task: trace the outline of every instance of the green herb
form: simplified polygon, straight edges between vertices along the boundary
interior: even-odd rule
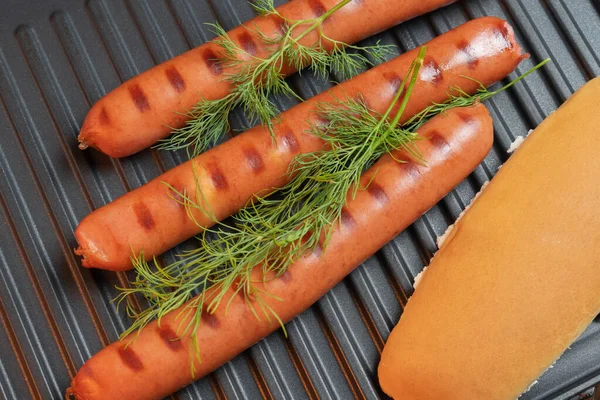
[[[270,97],[274,93],[303,100],[292,89],[286,81],[283,71],[284,65],[288,63],[298,70],[310,64],[309,69],[319,76],[325,77],[332,71],[342,76],[343,79],[355,76],[368,66],[377,64],[385,60],[392,52],[394,46],[377,43],[373,46],[353,46],[330,38],[322,31],[322,24],[328,18],[352,0],[343,0],[322,15],[313,19],[293,20],[284,17],[276,10],[272,0],[260,0],[251,4],[260,15],[274,15],[284,20],[285,31],[274,37],[269,37],[255,27],[254,31],[269,51],[266,58],[251,55],[237,45],[219,25],[211,24],[215,33],[220,37],[216,41],[222,49],[222,66],[232,71],[225,79],[232,87],[230,93],[223,98],[213,100],[203,99],[187,113],[189,120],[185,126],[175,130],[172,136],[162,141],[157,147],[167,150],[186,149],[190,157],[197,155],[216,144],[223,134],[230,130],[229,116],[234,108],[240,107],[252,122],[258,122],[272,130],[273,119],[279,112]],[[299,43],[303,38],[315,30],[319,35],[315,43],[307,45]],[[329,53],[326,49],[326,44],[333,48]]]

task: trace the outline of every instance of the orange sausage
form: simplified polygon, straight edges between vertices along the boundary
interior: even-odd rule
[[[257,267],[253,272],[253,278],[260,289],[274,295],[263,298],[286,323],[310,306],[362,262],[394,237],[439,200],[471,172],[485,157],[493,143],[493,127],[488,111],[482,104],[467,108],[457,108],[437,116],[423,126],[419,131],[425,139],[417,144],[427,162],[427,167],[413,162],[402,152],[384,156],[361,177],[361,186],[368,189],[358,191],[354,200],[349,197],[342,213],[341,224],[334,227],[329,244],[325,251],[319,249],[290,266],[284,274],[263,284],[261,270]],[[81,400],[112,399],[159,399],[194,381],[190,371],[190,336],[177,341],[171,340],[177,337],[175,330],[180,322],[177,309],[163,317],[160,326],[155,322],[144,328],[135,342],[126,348],[127,339],[116,342],[102,350],[85,363],[73,380],[68,391]],[[258,321],[242,297],[231,292],[214,314],[206,314],[196,334],[201,351],[202,363],[196,363],[196,379],[204,376],[279,327],[277,321]],[[226,315],[224,304],[233,296]],[[409,161],[399,164],[394,158]]]
[[[104,96],[91,108],[85,119],[79,136],[80,148],[94,147],[112,157],[124,157],[143,150],[169,135],[171,131],[168,127],[182,127],[187,117],[179,113],[189,109],[202,98],[211,100],[224,97],[231,89],[230,84],[222,79],[231,72],[217,61],[222,54],[220,47],[213,42],[209,42],[161,64],[127,81]],[[401,22],[451,3],[456,0],[423,0],[419,1],[403,0],[354,0],[335,13],[323,25],[324,33],[333,39],[350,44],[389,28]],[[264,57],[267,52],[259,37],[253,32],[255,26],[269,36],[276,36],[282,28],[282,20],[278,17],[255,17],[246,23],[250,30],[242,25],[227,33],[238,46],[251,54]],[[285,17],[296,20],[313,18],[322,15],[341,0],[295,0],[278,7],[278,11]],[[303,38],[303,44],[313,44],[317,36],[314,32]],[[286,76],[296,71],[288,66],[285,71]]]
[[[388,107],[405,73],[417,54],[415,49],[360,75],[281,114],[281,123],[275,126],[276,146],[272,141],[269,131],[263,127],[256,127],[167,172],[139,188],[96,210],[82,220],[75,232],[79,247],[75,252],[83,257],[82,264],[87,267],[115,270],[124,270],[132,268],[130,260],[132,250],[137,255],[142,249],[147,259],[160,254],[201,231],[201,227],[211,226],[215,222],[201,212],[195,213],[198,226],[190,220],[181,204],[169,197],[169,190],[161,182],[166,182],[178,189],[194,194],[196,187],[195,171],[208,206],[219,220],[231,215],[245,205],[253,195],[285,184],[288,179],[285,174],[293,157],[298,154],[319,150],[323,145],[323,141],[307,133],[310,118],[315,119],[314,107],[317,103],[362,93],[368,104],[375,111],[382,112]],[[467,92],[474,93],[479,85],[463,76],[468,76],[489,85],[505,77],[525,56],[515,41],[512,29],[505,21],[494,17],[484,17],[466,23],[434,39],[427,44],[427,52],[420,76],[404,114],[405,120],[430,104],[446,100],[448,88],[458,85]]]

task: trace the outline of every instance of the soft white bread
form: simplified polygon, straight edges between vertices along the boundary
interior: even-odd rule
[[[560,356],[600,311],[600,77],[585,85],[533,132],[518,149],[454,228],[431,263],[384,348],[379,369],[382,390],[396,399],[409,400],[446,399],[515,399]]]

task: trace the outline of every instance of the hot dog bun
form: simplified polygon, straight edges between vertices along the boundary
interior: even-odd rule
[[[596,185],[600,171],[600,143],[596,140],[600,121],[600,77],[585,85],[533,132],[504,166],[452,231],[431,263],[384,348],[379,369],[381,388],[392,397],[403,400],[452,399],[514,399],[526,391],[533,381],[552,365],[600,311],[600,185]]]

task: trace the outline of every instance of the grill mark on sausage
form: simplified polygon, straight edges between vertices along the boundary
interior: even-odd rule
[[[135,84],[131,86],[130,85],[129,90],[130,96],[139,112],[145,112],[150,110],[150,105],[147,98],[145,94],[141,88],[138,84]]]
[[[170,65],[165,71],[166,76],[174,90],[179,93],[185,91],[186,85],[185,81],[174,65]]]
[[[152,230],[155,226],[155,222],[152,215],[150,211],[144,202],[141,201],[134,204],[133,208],[137,218],[138,224],[147,232]]]
[[[249,148],[245,148],[243,151],[247,163],[255,174],[261,173],[264,169],[264,163],[261,155],[255,148],[251,147]]]
[[[402,84],[403,80],[399,75],[393,72],[385,72],[383,75],[385,79],[387,79],[390,85],[392,92],[394,96],[400,88]],[[396,104],[394,108],[394,113],[396,113],[406,94],[405,87],[400,95]]]
[[[379,203],[382,204],[387,202],[388,198],[386,193],[383,187],[377,183],[373,181],[372,181],[367,188],[367,192]]]
[[[238,40],[242,49],[251,55],[256,55],[257,51],[257,47],[256,43],[250,34],[246,31],[244,31],[238,36]]]
[[[418,167],[415,162],[409,159],[405,162],[397,163],[404,172],[408,176],[413,179],[416,179],[420,177],[421,173]]]
[[[514,43],[511,39],[512,34],[511,33],[507,23],[505,22],[501,22],[503,23],[500,23],[495,32],[497,39],[499,39],[503,41],[505,45],[504,47],[510,49],[514,48]]]
[[[100,125],[109,125],[110,123],[110,117],[105,107],[103,106],[101,109],[99,116],[99,121]]]
[[[479,62],[478,58],[474,54],[474,48],[465,40],[461,40],[457,45],[458,50],[462,52],[466,59],[467,65],[469,69],[473,69],[477,66]]]
[[[365,96],[360,93],[357,93],[354,97],[354,101],[359,104],[361,104],[365,106],[365,108],[370,109],[370,104],[368,100]]]
[[[398,90],[402,83],[402,78],[397,74],[393,72],[385,72],[384,71],[383,76],[389,83],[394,93]]]
[[[327,10],[326,8],[320,0],[309,0],[308,2],[308,6],[309,6],[312,12],[315,17],[319,17],[324,14]]]
[[[228,188],[228,184],[227,180],[225,176],[222,172],[218,165],[212,163],[207,165],[207,171],[215,189],[220,190],[224,190]]]
[[[328,126],[330,123],[329,119],[322,115],[323,114],[313,113],[313,116],[311,121],[312,125],[318,128],[322,128]]]
[[[443,152],[446,152],[450,150],[450,146],[446,139],[437,131],[432,131],[429,140],[433,146]]]
[[[251,301],[251,300],[250,296],[246,296],[246,294],[244,288],[236,288],[237,292],[236,293],[242,300],[242,301],[246,302],[247,300]]]
[[[353,216],[352,215],[346,208],[343,208],[341,212],[341,221],[342,225],[347,227],[349,228],[353,227],[356,223]]]
[[[472,124],[476,122],[476,120],[471,114],[462,112],[458,112],[457,114],[460,119],[467,124]]]
[[[184,193],[187,197],[186,191],[186,187],[178,182],[169,183],[172,188],[166,186],[166,193],[180,208],[185,208],[184,204],[185,200],[184,196],[183,198]]]
[[[124,365],[125,365],[129,368],[134,371],[139,371],[145,369],[141,360],[131,347],[120,347],[118,350],[118,354],[122,361]]]
[[[175,205],[181,213],[182,224],[186,225],[192,222],[188,214],[188,211],[186,207],[186,197],[189,198],[189,195],[187,191],[187,186],[183,184],[177,180],[169,183],[173,189],[166,187],[166,193],[172,200]]]
[[[243,302],[247,302],[247,300],[251,301],[250,297],[245,295],[245,292],[243,288],[238,290],[237,290],[236,294],[241,298]]]
[[[159,336],[163,341],[168,348],[173,351],[178,351],[183,349],[183,345],[180,338],[174,330],[167,324],[163,324],[162,326],[158,328],[158,332]]]
[[[90,368],[89,364],[85,363],[80,369],[78,372],[78,375],[81,376],[88,377],[93,380],[94,378],[94,374],[91,367]]]
[[[312,254],[314,256],[318,258],[322,255],[323,249],[322,245],[321,243],[317,243],[314,248]]]
[[[274,25],[277,32],[281,35],[285,34],[287,30],[287,24],[285,20],[279,16],[273,13],[270,17]]]
[[[246,291],[244,287],[240,288],[241,284],[242,286],[242,281],[241,277],[238,277],[234,279],[232,286],[236,291],[236,295],[237,295],[245,302],[250,301],[248,302],[253,302],[253,300],[252,296],[246,294]]]
[[[295,153],[299,151],[300,149],[300,145],[298,140],[291,129],[285,129],[285,130],[280,139],[283,146],[285,146],[290,152]]]
[[[210,328],[215,329],[219,328],[220,324],[220,322],[217,317],[209,312],[206,305],[205,305],[202,311],[201,318]]]
[[[223,73],[223,68],[220,60],[216,53],[210,48],[204,51],[203,56],[204,61],[210,72],[214,75],[219,75]]]
[[[287,284],[288,283],[292,281],[292,275],[290,271],[288,270],[287,269],[284,273],[279,276],[279,278],[282,282]]]
[[[438,64],[436,60],[432,56],[428,56],[424,58],[423,68],[421,74],[421,79],[432,83],[436,85],[443,81],[444,77],[443,78],[443,73]]]

